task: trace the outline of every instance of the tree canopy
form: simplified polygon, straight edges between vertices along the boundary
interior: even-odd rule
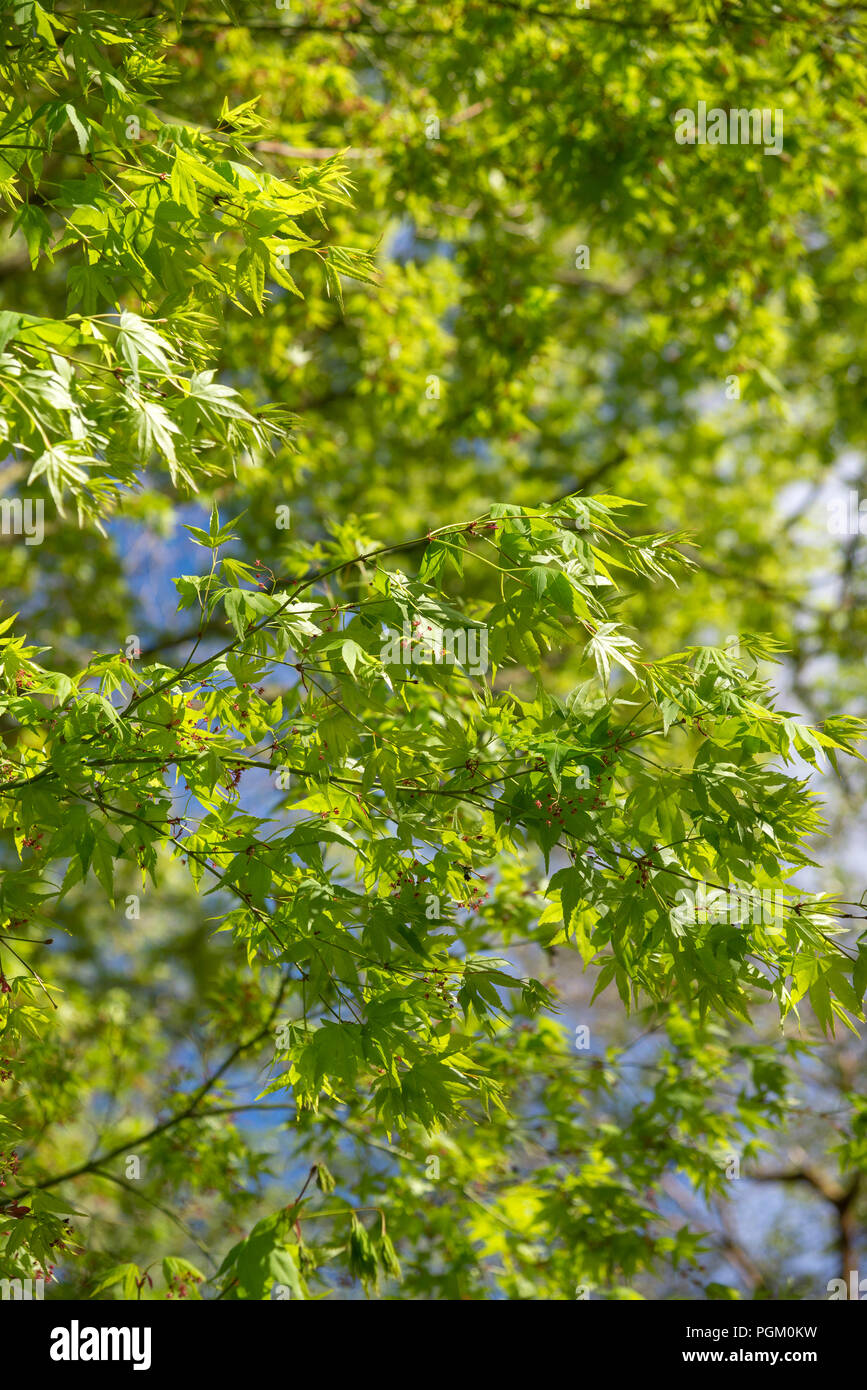
[[[862,403],[867,251],[861,214],[867,133],[858,67],[865,20],[859,6],[801,1],[766,11],[727,1],[644,8],[503,1],[116,4],[107,9],[10,0],[0,41],[0,361],[4,606],[0,619],[0,1278],[47,1280],[49,1298],[492,1298],[821,1296],[864,1247],[867,1101],[858,1085],[867,962],[858,862],[847,862],[863,786]],[[726,1216],[739,1178],[803,1185],[834,1213],[809,1273],[757,1264]],[[677,111],[710,108],[776,112],[783,144],[679,142]]]

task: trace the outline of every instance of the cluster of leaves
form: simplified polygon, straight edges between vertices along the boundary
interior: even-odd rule
[[[340,296],[340,274],[371,278],[369,256],[321,243],[325,206],[348,201],[344,167],[337,159],[286,181],[264,170],[247,146],[259,124],[250,102],[224,108],[210,130],[161,116],[155,99],[169,77],[161,25],[95,12],[68,18],[32,2],[13,6],[22,40],[0,65],[4,96],[0,110],[0,198],[16,212],[11,229],[21,229],[34,269],[70,251],[74,261],[66,270],[67,313],[60,319],[5,310],[0,319],[0,384],[4,397],[2,439],[30,485],[41,479],[61,515],[67,493],[77,502],[79,518],[101,519],[152,464],[165,469],[181,492],[234,474],[240,460],[255,460],[292,422],[285,412],[270,407],[251,414],[235,389],[214,380],[212,339],[224,301],[262,311],[266,280],[300,296],[285,259],[295,251],[317,259],[330,292]]]
[[[3,875],[3,909],[23,937],[51,922],[54,905],[92,873],[115,904],[123,862],[140,871],[142,890],[157,889],[168,856],[182,860],[199,892],[221,890],[231,901],[221,920],[251,964],[274,974],[295,1015],[275,1036],[275,1073],[264,1094],[291,1091],[298,1113],[365,1095],[385,1136],[411,1126],[429,1131],[505,1105],[502,1067],[478,1043],[516,1009],[533,1014],[549,999],[545,986],[490,955],[486,936],[513,894],[498,882],[504,865],[536,857],[553,866],[531,937],[547,947],[571,941],[599,971],[597,992],[614,982],[627,1008],[644,998],[744,1018],[757,989],[773,996],[783,1017],[807,991],[823,1024],[862,1018],[864,953],[853,959],[836,938],[835,906],[789,884],[819,823],[807,786],[784,768],[791,756],[854,750],[858,722],[841,718],[815,733],[774,708],[753,661],[705,647],[647,660],[615,615],[623,599],[612,574],[655,578],[685,564],[678,548],[660,536],[630,538],[616,520],[622,500],[574,499],[531,511],[507,505],[428,537],[417,578],[376,551],[348,554],[315,574],[292,580],[219,554],[234,538],[214,511],[208,532],[193,527],[195,543],[213,554],[208,574],[178,579],[181,606],[197,605],[201,627],[222,607],[236,633],[221,649],[177,667],[99,656],[72,679],[37,662],[38,651],[7,631],[2,640],[3,708],[16,733],[2,768],[2,813],[22,860]],[[746,879],[783,894],[787,908],[780,924],[699,922],[686,931],[671,912],[678,886],[707,877],[723,887]],[[490,632],[490,669],[480,675],[434,660],[383,659],[390,630],[468,625]],[[289,1284],[288,1220],[283,1213],[260,1226],[224,1268],[250,1297],[262,1297],[267,1268],[277,1261]],[[5,939],[24,969],[6,986],[4,1040],[11,1045],[53,1004],[50,986]],[[542,653],[560,644],[584,648],[584,678],[566,699],[549,694],[540,675]],[[464,613],[448,590],[448,560],[459,573],[492,565],[499,571],[499,600]],[[276,795],[267,813],[242,791],[243,776],[265,770]],[[666,747],[688,731],[701,737],[689,769],[666,766]],[[366,1233],[352,1226],[351,1267],[374,1277]]]

